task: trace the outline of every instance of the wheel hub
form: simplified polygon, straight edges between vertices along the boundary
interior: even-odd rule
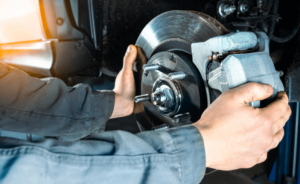
[[[139,77],[136,79],[138,95],[142,95],[136,97],[136,102],[141,102],[135,113],[139,126],[150,127],[147,125],[157,126],[162,124],[166,124],[170,127],[180,126],[191,122],[199,120],[202,113],[207,105],[205,89],[205,84],[198,70],[192,62],[191,51],[191,44],[195,42],[203,42],[215,36],[221,35],[227,32],[226,28],[210,16],[198,12],[182,11],[171,11],[160,15],[152,20],[144,29],[137,40],[136,45],[140,47],[145,58],[139,71]]]
[[[172,81],[167,78],[162,78],[164,79],[159,79],[154,82],[153,87],[153,92],[151,96],[151,101],[153,105],[155,105],[158,110],[163,114],[167,116],[174,116],[179,110],[181,106],[182,96],[180,88],[178,84],[174,81]]]

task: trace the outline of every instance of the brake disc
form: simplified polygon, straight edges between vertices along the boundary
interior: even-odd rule
[[[228,30],[221,24],[210,16],[202,13],[191,11],[179,11],[177,10],[164,13],[158,16],[148,23],[141,33],[136,43],[138,47],[138,60],[136,68],[136,84],[137,94],[136,101],[135,114],[141,130],[148,130],[154,127],[164,124],[168,127],[175,127],[190,123],[198,120],[206,107],[206,96],[203,81],[198,69],[193,65],[191,54],[191,44],[197,42],[203,42],[213,37],[228,33]]]

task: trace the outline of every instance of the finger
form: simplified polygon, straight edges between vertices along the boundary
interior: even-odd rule
[[[258,164],[264,162],[267,158],[267,152],[266,152],[258,158],[257,163]]]
[[[266,107],[261,109],[262,112],[265,117],[272,122],[274,122],[281,118],[281,117],[286,115],[287,117],[287,119],[290,115],[288,109],[290,109],[288,103],[288,98],[285,92],[279,92],[277,96],[277,99]]]
[[[288,106],[286,110],[286,113],[273,124],[272,127],[273,133],[274,135],[283,128],[291,115],[291,110],[289,106]]]
[[[273,94],[273,87],[267,84],[261,84],[253,82],[252,82],[240,86],[232,90],[232,91],[234,95],[235,96],[239,98],[238,101],[243,103],[247,103],[260,100],[263,100],[269,97]]]
[[[273,140],[272,144],[268,147],[266,151],[268,151],[277,147],[283,138],[284,136],[284,129],[281,129],[281,130],[277,132],[273,138]]]
[[[129,46],[124,57],[123,69],[126,71],[130,71],[131,73],[133,66],[135,59],[136,61],[137,54],[137,50],[135,46],[133,45],[129,45]]]

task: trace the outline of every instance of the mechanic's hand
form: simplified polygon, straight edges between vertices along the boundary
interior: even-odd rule
[[[284,135],[283,127],[291,114],[291,110],[288,104],[288,98],[285,92],[279,92],[276,100],[265,108],[254,108],[246,104],[249,102],[265,99],[273,94],[273,89],[270,85],[254,83],[249,83],[225,92],[210,105],[205,111],[199,121],[194,124],[199,130],[203,136],[206,154],[206,166],[212,168],[220,170],[232,170],[242,168],[249,168],[266,160],[268,151],[276,147],[282,139]]]
[[[116,79],[115,83],[115,87],[113,91],[115,92],[115,101],[113,113],[111,117],[112,118],[122,117],[130,115],[133,111],[134,106],[135,90],[135,84],[133,70],[132,71],[134,61],[135,61],[137,54],[137,50],[135,46],[131,44],[128,48],[126,53],[124,57],[123,66],[122,70],[121,70]]]

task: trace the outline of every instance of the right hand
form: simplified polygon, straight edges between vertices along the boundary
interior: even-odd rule
[[[254,108],[246,103],[259,100],[263,100],[272,95],[273,89],[270,85],[264,84],[259,84],[253,82],[238,87],[225,92],[212,103],[204,112],[200,120],[194,124],[201,133],[204,141],[206,156],[206,167],[222,170],[233,170],[241,168],[249,168],[266,160],[268,151],[278,146],[284,135],[283,127],[291,115],[291,110],[288,104],[288,98],[285,92],[279,92],[276,100],[264,108]]]

